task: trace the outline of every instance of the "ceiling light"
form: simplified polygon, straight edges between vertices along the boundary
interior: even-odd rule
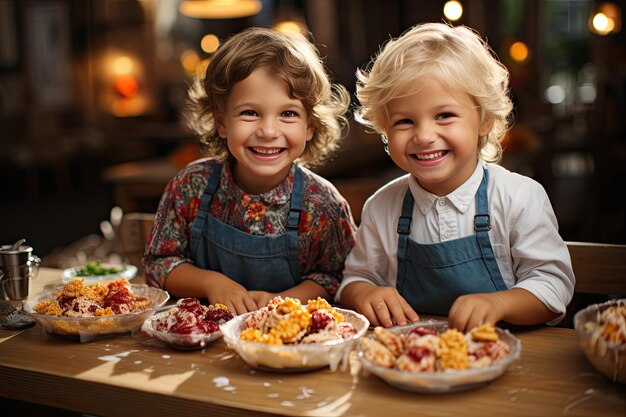
[[[180,3],[179,8],[180,13],[186,16],[195,18],[218,19],[237,18],[250,16],[259,13],[263,7],[259,0],[185,0]]]

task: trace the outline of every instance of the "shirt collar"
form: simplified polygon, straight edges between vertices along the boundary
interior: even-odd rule
[[[419,209],[423,215],[427,215],[437,201],[442,198],[447,199],[460,213],[465,213],[473,201],[483,176],[484,162],[479,160],[473,173],[467,181],[451,193],[444,197],[439,197],[423,189],[419,184],[415,177],[411,175],[409,177],[409,188]]]
[[[226,193],[233,193],[234,201],[260,201],[267,206],[274,205],[281,205],[287,203],[291,194],[295,172],[296,165],[292,164],[289,173],[285,179],[273,189],[265,193],[254,195],[249,194],[242,190],[235,182],[231,167],[232,162],[228,160],[224,162],[224,169],[223,176],[225,181],[223,182]]]

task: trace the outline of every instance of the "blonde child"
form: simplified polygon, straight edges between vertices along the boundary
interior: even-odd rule
[[[161,200],[144,260],[146,278],[150,284],[162,287],[175,296],[207,298],[210,303],[221,303],[237,314],[258,309],[277,294],[305,300],[319,296],[331,298],[337,290],[346,255],[354,244],[355,225],[347,202],[330,183],[303,166],[322,163],[337,147],[349,102],[345,88],[331,83],[314,46],[301,35],[289,35],[268,29],[252,28],[231,37],[218,49],[207,68],[206,75],[192,86],[186,114],[189,125],[197,132],[210,157],[189,165],[170,181]]]
[[[514,324],[525,325],[560,321],[572,296],[575,281],[568,251],[558,232],[557,220],[545,191],[537,182],[496,165],[502,154],[501,142],[508,126],[512,105],[508,95],[508,72],[477,33],[466,27],[429,23],[415,26],[398,38],[386,43],[367,71],[357,71],[358,119],[382,135],[387,151],[395,163],[409,174],[382,186],[365,204],[355,247],[347,258],[344,277],[336,297],[343,305],[361,312],[375,325],[391,326],[419,320],[416,312],[448,316],[449,325],[463,331],[484,323],[494,324],[501,320]]]

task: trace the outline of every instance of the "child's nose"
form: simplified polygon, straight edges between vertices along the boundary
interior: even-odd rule
[[[259,137],[273,138],[277,136],[278,134],[277,121],[272,118],[266,118],[262,120],[257,133]]]
[[[436,139],[437,135],[436,130],[432,124],[427,123],[415,124],[415,128],[414,141],[421,143],[428,143],[432,142]]]

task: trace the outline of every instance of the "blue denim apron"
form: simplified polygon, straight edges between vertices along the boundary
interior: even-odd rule
[[[476,194],[476,214],[474,218],[474,226],[475,234],[466,237],[434,244],[420,244],[409,237],[414,200],[409,188],[406,192],[401,213],[398,223],[398,263],[397,288],[400,293],[417,312],[439,315],[447,315],[454,301],[461,295],[472,293],[488,293],[507,289],[497,264],[488,233],[491,229],[487,195],[488,173],[485,168],[483,178]]]
[[[225,223],[209,214],[210,203],[217,189],[223,168],[220,164],[212,174],[203,193],[198,214],[192,226],[190,249],[192,258],[197,266],[204,269],[220,272],[242,285],[248,290],[259,290],[273,292],[280,292],[297,285],[300,281],[297,241],[297,233],[303,199],[303,174],[300,168],[296,167],[292,192],[290,198],[291,205],[287,225],[287,232],[277,236],[258,236],[247,233]]]

